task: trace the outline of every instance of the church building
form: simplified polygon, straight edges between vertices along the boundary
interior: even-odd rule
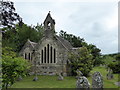
[[[32,42],[28,39],[28,40],[23,47],[20,52],[20,55],[24,57],[25,59],[29,60],[32,64],[31,73],[33,73],[37,72],[37,74],[42,75],[55,75],[59,73],[62,73],[64,77],[65,76],[70,75],[70,66],[68,64],[68,53],[72,51],[73,51],[74,48],[73,47],[68,41],[56,35],[55,30],[55,21],[51,16],[50,11],[47,15],[46,19],[45,19],[43,24],[44,26],[44,33],[43,37],[38,43]]]

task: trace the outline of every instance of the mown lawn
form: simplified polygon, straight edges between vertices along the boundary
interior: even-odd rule
[[[37,81],[32,81],[34,77],[35,76],[31,76],[27,77],[23,78],[23,79],[22,81],[18,81],[13,85],[9,88],[76,88],[76,81],[78,79],[74,79],[76,78],[72,76],[70,77],[64,77],[64,80],[63,81],[59,81],[57,80],[57,76],[38,76],[39,80]],[[95,67],[91,72],[91,74],[96,71],[102,72],[101,73],[103,76],[104,84],[104,88],[118,88],[114,83],[118,81],[118,74],[114,74],[114,79],[110,80],[107,80],[106,77],[107,72],[105,68],[103,67]],[[89,77],[88,78],[89,82],[91,83],[89,84],[92,84],[92,80],[91,76]]]

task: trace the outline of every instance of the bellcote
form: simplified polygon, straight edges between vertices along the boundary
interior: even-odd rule
[[[55,30],[55,20],[53,19],[52,18],[49,10],[49,13],[48,13],[46,18],[43,24],[44,24],[44,29],[47,30]]]

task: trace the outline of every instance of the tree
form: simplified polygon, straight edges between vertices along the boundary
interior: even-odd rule
[[[120,54],[117,54],[115,58],[116,60],[116,61],[120,62]]]
[[[89,44],[86,42],[85,42],[84,38],[81,38],[76,36],[72,34],[66,34],[68,33],[62,30],[59,32],[59,36],[69,41],[73,47],[78,47],[76,48],[80,47],[84,47],[82,46],[86,47],[93,56],[94,61],[95,59],[94,66],[99,65],[103,63],[101,59],[101,52],[100,54],[101,50],[94,45],[93,44]]]
[[[21,27],[18,25],[16,25],[16,28],[2,28],[7,31],[5,32],[4,32],[3,36],[3,40],[2,41],[3,47],[11,47],[15,52],[19,52],[20,50],[24,45],[27,41],[27,39],[29,39],[34,42],[37,42],[42,38],[43,34],[43,27],[41,25],[37,24],[37,26],[31,27],[33,26],[28,26],[25,24],[24,23]]]
[[[69,41],[73,47],[82,47],[83,45],[81,44],[85,44],[85,43],[84,39],[76,36],[72,34],[68,34],[62,30],[59,32],[59,36]]]
[[[86,47],[81,47],[81,48],[76,51],[78,52],[73,52],[69,54],[69,58],[71,67],[72,67],[72,72],[74,76],[76,74],[76,70],[78,69],[82,72],[84,76],[88,76],[90,71],[92,70],[94,61],[93,61],[92,57],[93,58],[92,56]]]
[[[114,60],[110,63],[108,65],[109,68],[113,70],[113,73],[120,73],[120,54],[117,54],[115,58],[115,60]]]
[[[20,27],[22,24],[22,19],[15,11],[14,3],[11,1],[2,1],[4,0],[0,1],[0,12],[1,10],[0,15],[0,20],[1,18],[0,22],[2,27],[7,27],[5,26],[10,27],[14,27],[15,23],[19,23]]]
[[[19,76],[19,75],[24,76],[25,76],[27,72],[30,67],[30,65],[26,60],[21,57],[17,57],[15,52],[13,52],[11,48],[5,47],[7,48],[3,48],[2,55],[2,80],[3,78],[2,83],[2,87],[7,89],[8,87],[8,85],[12,85]]]
[[[94,45],[92,44],[88,44],[90,45],[87,45],[88,50],[90,51],[93,56],[93,58],[95,61],[94,62],[94,66],[96,66],[102,64],[103,64],[103,62],[101,58],[101,52],[100,54],[101,50]]]

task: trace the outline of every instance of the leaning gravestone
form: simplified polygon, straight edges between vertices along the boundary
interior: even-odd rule
[[[107,74],[108,75],[106,75],[108,80],[113,79],[113,73],[112,75],[113,72],[110,68],[108,72]]]
[[[60,72],[58,75],[58,80],[63,80],[63,77]]]
[[[22,80],[22,76],[20,74],[19,77],[18,76],[17,81],[21,81]]]
[[[81,88],[81,89],[84,88],[85,90],[89,90],[90,88],[90,84],[87,78],[83,76],[79,77],[76,83],[76,86],[78,90]]]
[[[76,79],[77,79],[82,76],[83,76],[82,72],[81,71],[77,69],[76,72],[77,74]]]
[[[92,77],[92,86],[93,90],[98,90],[99,88],[99,90],[103,89],[103,79],[101,74],[99,73],[101,72],[95,72]]]
[[[38,77],[36,75],[33,79],[33,81],[37,81],[38,79]]]
[[[113,74],[111,73],[107,73],[107,78],[108,80],[113,79]]]

